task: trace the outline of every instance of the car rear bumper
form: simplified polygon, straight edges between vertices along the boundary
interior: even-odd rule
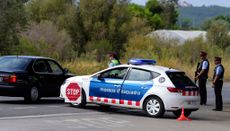
[[[183,108],[188,110],[195,111],[199,109],[200,105],[200,97],[198,96],[189,96],[183,97],[185,96],[178,96],[180,97],[176,96],[178,97],[169,97],[168,100],[165,101],[165,110],[169,111],[173,111],[180,110]]]
[[[26,93],[26,88],[25,87],[21,87],[9,85],[0,85],[0,96],[8,96],[17,97],[21,97],[25,95]]]

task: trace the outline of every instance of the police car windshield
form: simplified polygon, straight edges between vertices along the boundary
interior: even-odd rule
[[[175,87],[180,88],[185,88],[187,86],[196,86],[188,76],[185,76],[187,75],[183,72],[166,72],[166,73],[172,82],[175,86]]]

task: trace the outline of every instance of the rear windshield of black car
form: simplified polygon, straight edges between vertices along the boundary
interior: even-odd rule
[[[185,88],[187,86],[196,86],[188,76],[185,76],[187,75],[183,72],[166,72],[166,73],[172,82],[175,86],[175,87],[180,88]]]
[[[0,70],[8,70],[12,69],[19,70],[25,70],[25,69],[31,60],[27,58],[11,57],[0,57]]]

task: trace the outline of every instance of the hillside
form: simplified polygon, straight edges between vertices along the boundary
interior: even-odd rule
[[[205,7],[207,6],[203,6],[201,7],[180,7],[179,10],[179,22],[180,24],[183,19],[190,19],[193,27],[199,27],[205,20],[221,15],[230,15],[230,8],[217,6],[213,6]]]

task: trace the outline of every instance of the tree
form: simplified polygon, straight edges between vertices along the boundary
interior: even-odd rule
[[[10,48],[13,46],[18,44],[19,42],[19,38],[18,40],[19,34],[19,32],[24,29],[27,22],[26,15],[24,8],[24,4],[25,0],[1,0],[0,3],[0,44],[0,54],[6,55],[4,54],[10,54],[12,49]]]
[[[218,16],[214,19],[217,20],[223,20],[229,23],[230,25],[230,16],[229,15],[225,16],[223,15],[219,15],[221,16]]]
[[[145,8],[153,14],[151,15],[157,14],[161,14],[163,12],[163,8],[161,4],[161,3],[158,2],[158,0],[148,0],[146,4]]]
[[[34,22],[29,25],[26,31],[22,32],[21,34],[20,43],[16,48],[20,54],[26,55],[30,54],[31,55],[41,55],[48,56],[62,60],[66,59],[71,58],[73,51],[70,47],[71,43],[71,40],[69,34],[67,34],[66,30],[59,30],[57,26],[55,25],[50,21],[41,21],[40,23],[36,23]]]
[[[128,35],[129,32],[126,32],[127,28],[126,27],[130,21],[131,18],[128,11],[128,7],[129,1],[127,0],[81,0],[79,3],[80,15],[83,26],[83,29],[86,34],[87,46],[94,47],[96,46],[88,44],[97,44],[101,45],[101,43],[105,43],[107,40],[110,44],[111,42],[112,50],[114,51],[119,53],[119,52],[123,51],[123,44],[126,42]],[[102,51],[101,55],[105,55]],[[98,58],[104,58],[99,56]],[[108,50],[107,54],[110,51]],[[103,42],[100,41],[103,40]],[[89,49],[88,52],[90,52]]]
[[[192,23],[191,19],[183,19],[181,23],[181,28],[184,30],[188,30],[192,28]]]
[[[178,4],[178,0],[161,0],[161,5],[163,9],[162,17],[164,22],[165,28],[169,29],[171,28],[175,28],[176,23],[178,19],[177,20],[178,16],[177,8]]]
[[[149,25],[153,28],[156,29],[161,29],[163,28],[168,29],[175,28],[178,16],[177,8],[178,2],[178,0],[148,0],[144,8],[138,5],[132,4],[129,7],[129,9],[132,15],[139,17],[140,17],[147,20]]]
[[[66,14],[66,10],[70,9],[68,8],[75,2],[72,0],[31,0],[26,4],[26,8],[27,12],[29,15],[30,20],[34,21],[38,23],[39,23],[43,20],[50,20],[54,23],[56,23],[59,18],[60,17],[65,14]]]
[[[207,20],[203,23],[201,27],[202,27],[202,29],[206,30],[210,29],[211,26],[214,20],[215,21],[221,20],[227,22],[229,25],[230,26],[230,16],[225,16],[221,15],[219,16],[218,16],[214,18]],[[230,27],[227,28],[229,28],[230,30]]]
[[[221,20],[213,20],[211,24],[209,30],[207,32],[207,38],[210,43],[220,48],[224,53],[225,51],[225,50],[230,44],[230,40],[229,42],[230,36],[228,35],[229,33],[229,23],[225,22],[227,21]]]
[[[86,53],[86,51],[85,47],[87,43],[89,35],[86,30],[84,26],[83,19],[81,15],[80,8],[78,7],[74,7],[70,10],[69,10],[68,14],[64,16],[64,21],[67,21],[64,26],[64,29],[66,29],[70,36],[71,36],[73,49],[77,52],[77,56],[80,57],[82,53]]]

